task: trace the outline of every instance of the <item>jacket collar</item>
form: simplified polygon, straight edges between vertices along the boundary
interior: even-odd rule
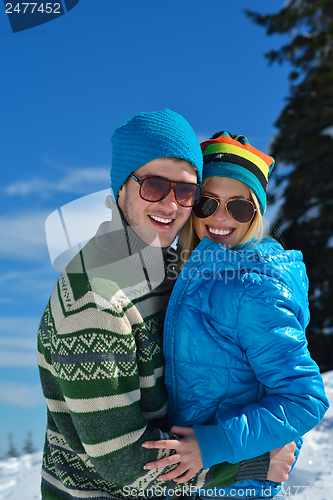
[[[297,267],[302,261],[302,252],[295,250],[286,251],[278,242],[270,238],[265,238],[258,243],[245,245],[232,249],[226,248],[219,244],[214,242],[205,236],[194,250],[189,260],[183,269],[183,275],[191,276],[196,268],[198,273],[210,275],[230,270],[233,271],[242,269],[250,272],[254,272],[271,276],[275,275],[278,266],[280,279],[284,274],[287,281],[289,267]]]

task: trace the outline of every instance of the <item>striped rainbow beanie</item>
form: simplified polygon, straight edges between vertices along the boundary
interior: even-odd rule
[[[225,177],[236,179],[248,186],[255,194],[259,202],[262,214],[265,212],[267,201],[266,193],[269,176],[274,166],[275,162],[273,158],[251,146],[245,136],[234,136],[225,131],[217,133],[210,139],[201,143],[201,147],[204,161],[203,176],[204,178],[212,176]]]
[[[168,109],[162,111],[137,113],[134,117],[117,128],[111,139],[112,149],[111,186],[115,201],[118,197],[118,192],[130,174],[143,165],[158,158],[174,157],[189,161],[198,171],[198,182],[202,183],[202,175],[203,159],[199,143],[193,130],[187,120],[177,113]]]

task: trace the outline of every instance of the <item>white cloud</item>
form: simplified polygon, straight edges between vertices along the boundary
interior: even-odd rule
[[[47,219],[45,223],[45,229],[49,252],[52,263],[61,255],[70,252],[70,259],[79,251],[80,247],[95,235],[96,231],[102,222],[111,218],[111,212],[105,205],[105,199],[109,194],[110,190],[103,190],[77,199],[61,207],[61,209],[53,212]],[[62,270],[62,267],[59,269],[55,266],[57,270]]]
[[[0,348],[8,348],[8,347],[12,348],[25,349],[36,350],[36,336],[35,334],[35,338],[21,337],[14,338],[12,337],[4,337],[0,336]],[[38,322],[36,322],[36,332],[37,330]]]
[[[30,386],[26,384],[11,382],[2,381],[0,388],[0,401],[13,404],[25,408],[29,408],[41,405],[44,401],[42,394],[41,388],[39,384],[32,385]]]
[[[26,259],[40,261],[46,255],[47,249],[45,233],[45,221],[49,214],[49,211],[40,211],[21,214],[10,214],[0,217],[0,255],[4,256],[21,257]]]
[[[40,318],[36,317],[0,317],[0,367],[37,367],[37,353],[36,355],[37,334]]]
[[[32,317],[0,317],[0,334],[8,335],[12,337],[13,335],[21,337],[24,335],[35,335],[39,324],[40,318],[38,317]]]
[[[39,193],[43,195],[48,195],[54,193],[64,193],[85,194],[91,190],[100,187],[102,183],[105,184],[106,189],[110,184],[110,168],[102,167],[90,167],[88,168],[72,169],[67,169],[64,177],[56,181],[55,179],[50,180],[38,178],[25,181],[14,182],[5,187],[3,191],[9,196],[20,195],[29,195]]]
[[[71,246],[84,243],[95,234],[101,222],[110,220],[111,214],[104,204],[105,200],[111,189],[105,189],[79,198],[61,207],[63,221],[62,223],[59,210],[52,212],[46,210],[7,214],[0,218],[0,257],[18,257],[39,262],[46,261],[48,249],[47,242],[51,251],[59,245],[64,252],[63,245],[68,251],[68,243],[65,238],[66,234],[70,239]],[[45,225],[47,225],[48,232],[46,240]]]
[[[5,349],[0,351],[0,367],[9,367],[26,368],[37,367],[37,357],[36,350],[27,352],[16,350],[9,350]]]
[[[4,274],[0,275],[0,303],[16,303],[18,308],[22,301],[26,302],[27,295],[31,294],[32,289],[34,292],[34,300],[36,301],[41,298],[46,301],[52,291],[59,276],[59,274],[54,272],[51,266],[51,262],[48,260],[46,264],[37,269],[19,270],[11,270]]]

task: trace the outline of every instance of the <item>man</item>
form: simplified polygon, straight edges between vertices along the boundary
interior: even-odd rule
[[[202,156],[199,144],[191,127],[183,117],[169,110],[159,112],[140,113],[117,129],[112,138],[113,149],[111,183],[114,199],[109,201],[112,211],[112,221],[102,223],[97,233],[67,266],[60,277],[42,317],[38,337],[38,348],[41,382],[48,409],[47,427],[42,470],[42,500],[57,499],[161,497],[177,485],[158,481],[158,477],[170,469],[144,470],[146,462],[169,456],[173,451],[145,449],[142,445],[146,440],[166,439],[172,437],[167,431],[167,397],[163,379],[164,363],[162,352],[163,318],[173,282],[167,271],[173,256],[168,248],[185,223],[201,192]],[[206,471],[200,471],[184,488],[215,488],[247,478],[266,478],[270,466],[269,479],[282,480],[289,469],[290,452],[286,461],[276,451],[270,464],[269,453],[241,464],[220,464]]]

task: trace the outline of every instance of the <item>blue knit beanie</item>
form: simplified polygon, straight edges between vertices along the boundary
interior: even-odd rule
[[[112,148],[111,185],[115,201],[117,200],[119,191],[130,174],[145,164],[156,159],[170,157],[179,158],[190,162],[198,171],[198,181],[201,185],[202,179],[203,158],[199,143],[191,126],[181,115],[168,109],[162,111],[137,113],[133,118],[118,127],[111,138]],[[163,176],[163,170],[160,175]]]

